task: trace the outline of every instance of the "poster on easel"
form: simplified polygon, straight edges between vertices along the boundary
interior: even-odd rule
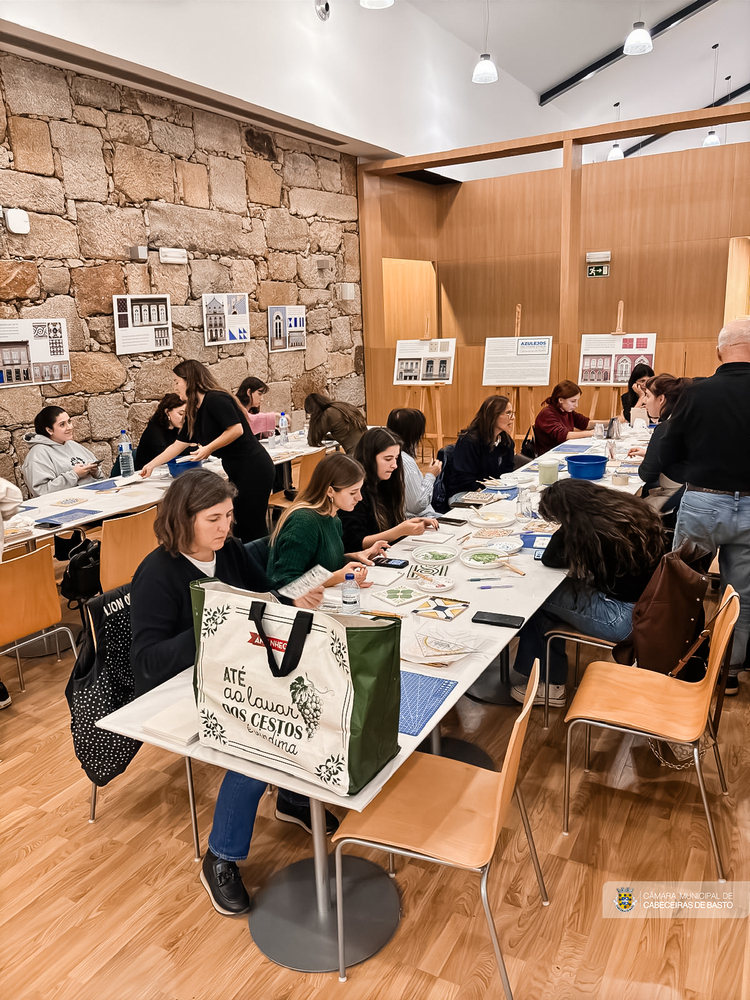
[[[66,382],[71,380],[71,372],[67,328],[65,319],[39,319],[0,320],[0,388],[55,382]]]
[[[397,341],[394,368],[393,385],[428,386],[438,383],[452,384],[455,364],[456,338],[446,338],[442,339]]]
[[[112,295],[112,304],[115,316],[115,351],[119,354],[147,354],[153,351],[172,351],[172,314],[170,308],[168,295]]]
[[[582,386],[627,386],[633,368],[638,364],[645,364],[653,369],[656,341],[656,334],[632,334],[619,333],[606,335],[582,335],[578,382]]]
[[[249,310],[247,293],[216,293],[202,295],[202,305],[204,325],[204,342],[206,346],[231,343],[247,342],[249,338]]]
[[[485,339],[485,348],[482,386],[547,386],[549,383],[553,337],[501,337]]]

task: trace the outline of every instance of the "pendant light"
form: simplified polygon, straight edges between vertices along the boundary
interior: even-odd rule
[[[619,142],[614,142],[608,154],[607,159],[609,161],[620,160],[624,159],[624,153],[620,146]],[[620,102],[617,102],[613,105],[616,110],[616,122],[620,122]]]
[[[363,8],[370,9],[381,9],[393,6],[394,0],[360,0],[360,4]]]
[[[623,51],[625,55],[639,55],[646,54],[652,51],[653,47],[653,43],[649,32],[645,27],[644,21],[638,21],[633,24],[633,29],[627,37],[623,47]]]
[[[715,97],[717,76],[718,64],[718,54],[719,42],[712,46],[714,53],[713,83],[712,88],[712,101],[711,106],[715,106]],[[721,143],[715,129],[710,129],[707,134],[703,142],[703,147],[708,147],[719,146]]]
[[[496,66],[488,52],[483,52],[473,71],[472,78],[472,82],[476,84],[490,84],[498,81],[498,74]],[[489,19],[490,15],[489,0],[486,0],[485,33],[485,43],[484,48],[487,49],[488,43]]]

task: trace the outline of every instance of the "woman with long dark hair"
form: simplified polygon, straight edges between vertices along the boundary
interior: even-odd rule
[[[628,457],[642,457],[638,472],[645,485],[640,496],[655,509],[666,512],[677,509],[681,497],[675,497],[686,481],[687,471],[686,462],[665,465],[660,456],[660,443],[667,429],[667,422],[684,390],[692,384],[692,378],[678,377],[665,373],[645,380],[643,400],[649,419],[658,421],[646,448],[637,446],[629,448]]]
[[[308,431],[308,444],[312,447],[320,447],[326,438],[335,440],[342,446],[347,454],[353,454],[359,440],[368,427],[361,411],[348,402],[332,400],[321,393],[310,393],[305,399],[304,408],[310,419]]]
[[[547,631],[567,625],[594,637],[616,642],[626,639],[632,630],[633,606],[642,594],[667,547],[659,515],[637,498],[584,480],[568,479],[557,482],[543,491],[538,510],[544,519],[559,525],[542,557],[543,565],[567,569],[568,575],[522,628],[515,666],[517,672],[528,677],[535,657],[545,663]],[[554,640],[550,652],[550,705],[565,705],[566,695],[567,660],[564,640]],[[511,693],[517,701],[523,701],[525,684],[513,688]],[[541,689],[534,700],[537,705],[543,701]]]
[[[461,431],[455,445],[450,462],[444,474],[446,496],[451,497],[458,493],[482,488],[481,481],[491,477],[495,478],[514,470],[514,448],[513,431],[515,414],[507,397],[495,394],[485,399],[468,427]]]
[[[366,565],[388,545],[382,539],[364,550],[351,553],[345,553],[342,525],[338,512],[352,512],[361,499],[365,471],[357,461],[342,453],[327,455],[316,467],[309,483],[296,502],[283,513],[271,537],[267,570],[269,578],[280,588],[319,564],[334,574],[324,585],[329,588],[343,582],[346,573],[353,572],[361,587],[367,578]]]
[[[177,457],[189,447],[195,448],[189,457],[195,461],[201,461],[214,454],[219,458],[229,479],[237,488],[234,506],[236,532],[244,543],[266,535],[266,512],[274,478],[274,467],[271,458],[256,439],[236,399],[219,385],[208,368],[193,359],[180,362],[174,369],[177,394],[187,403],[185,421],[176,441],[143,468],[140,475],[148,477],[155,468]]]
[[[406,517],[419,516],[434,516],[435,512],[431,502],[435,479],[442,469],[442,462],[434,460],[424,475],[420,471],[416,459],[416,451],[425,434],[426,424],[425,414],[421,410],[414,408],[399,408],[391,411],[387,420],[387,427],[402,441],[402,450],[401,454],[404,479]]]
[[[70,415],[62,407],[50,405],[45,407],[35,416],[33,432],[25,434],[23,439],[30,449],[23,464],[23,473],[30,492],[33,497],[78,486],[88,485],[104,476],[100,467],[101,463],[91,451],[74,441],[74,428]]]
[[[642,407],[644,400],[644,393],[647,380],[655,375],[654,371],[648,364],[640,363],[635,365],[629,378],[627,391],[621,395],[621,399],[624,421],[629,422],[631,418],[631,412],[633,408]]]
[[[550,396],[544,400],[544,406],[537,416],[534,426],[535,444],[536,455],[541,455],[565,441],[592,436],[595,422],[576,411],[580,401],[581,389],[578,385],[570,380],[563,380],[554,387]]]
[[[437,521],[430,518],[405,518],[404,503],[404,489],[400,440],[385,427],[369,428],[360,439],[355,450],[355,457],[364,470],[364,482],[361,489],[362,498],[351,511],[340,510],[345,551],[356,552],[368,549],[380,541],[391,543],[406,535],[422,535],[428,526],[437,528]]]
[[[156,411],[152,416],[142,434],[135,453],[135,470],[138,471],[164,451],[168,447],[175,442],[179,431],[184,423],[186,404],[176,393],[167,393],[157,405]]]
[[[269,389],[268,385],[255,376],[249,376],[240,384],[236,397],[245,412],[252,431],[260,439],[274,436],[277,417],[277,413],[270,411],[261,413],[260,408],[262,397],[268,393]]]

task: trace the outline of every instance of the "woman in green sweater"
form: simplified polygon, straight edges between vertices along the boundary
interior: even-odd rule
[[[339,511],[351,511],[360,500],[364,471],[358,462],[344,454],[336,453],[327,456],[316,467],[309,483],[296,503],[284,512],[271,538],[267,572],[275,587],[281,587],[298,578],[316,565],[321,565],[333,574],[324,586],[331,587],[343,582],[346,573],[353,572],[359,585],[369,586],[365,581],[367,573],[366,567],[388,544],[380,540],[365,550],[354,553],[345,553],[342,528],[338,515]]]

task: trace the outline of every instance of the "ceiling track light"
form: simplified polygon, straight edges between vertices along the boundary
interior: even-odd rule
[[[611,161],[624,159],[624,153],[619,143],[620,142],[614,142],[607,156],[607,161]],[[619,101],[612,106],[616,109],[616,118],[615,120],[618,124],[620,120],[621,106]]]
[[[625,55],[640,55],[650,53],[653,49],[653,44],[650,33],[645,27],[644,21],[638,21],[633,24],[633,28],[626,40],[623,47],[623,51]]]
[[[359,0],[361,7],[368,9],[383,9],[392,6],[395,0]]]
[[[330,5],[328,0],[314,0],[314,5],[316,14],[321,21],[328,21],[330,14]]]
[[[715,43],[712,47],[714,54],[713,83],[712,84],[712,107],[716,102],[716,89],[718,66],[718,55],[719,43]],[[702,144],[704,148],[722,145],[715,129],[710,129]]]
[[[498,81],[498,74],[496,66],[489,53],[485,52],[480,55],[479,60],[475,66],[472,75],[472,82],[476,84],[490,84]],[[485,25],[485,41],[484,48],[488,49],[488,38],[490,13],[489,0],[486,0]]]

